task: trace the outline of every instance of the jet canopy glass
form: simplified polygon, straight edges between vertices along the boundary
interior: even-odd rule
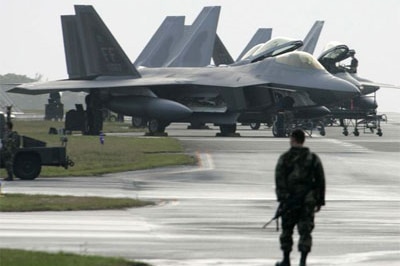
[[[242,60],[249,60],[254,61],[252,60],[258,61],[255,59],[262,58],[271,57],[287,52],[292,51],[298,48],[303,45],[302,41],[295,40],[290,38],[283,37],[279,37],[269,40],[269,41],[255,46],[248,51],[242,58]]]
[[[331,42],[326,45],[324,50],[321,55],[320,54],[319,60],[330,60],[335,62],[339,62],[349,57],[348,52],[349,54],[349,50],[348,46],[338,42]]]
[[[305,52],[297,51],[293,51],[295,52],[288,53],[275,57],[276,62],[283,64],[284,64],[295,67],[306,69],[324,69],[324,67],[310,54]]]

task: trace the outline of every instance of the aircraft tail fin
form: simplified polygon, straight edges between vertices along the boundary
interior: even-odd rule
[[[211,6],[203,8],[203,9],[191,26],[185,29],[183,38],[181,40],[180,44],[177,45],[173,57],[163,66],[174,67],[199,67],[206,66],[210,64],[213,51],[216,33],[220,10],[220,6]]]
[[[238,57],[236,61],[236,62],[241,60],[244,55],[252,48],[256,45],[269,41],[271,38],[272,32],[272,28],[259,28],[253,36],[252,38],[244,49]]]
[[[87,76],[86,71],[85,65],[82,53],[82,49],[80,41],[79,36],[77,25],[77,20],[75,15],[64,15],[66,16],[61,16],[64,45],[65,55],[67,67],[68,74],[70,79],[85,77]]]
[[[66,52],[68,72],[71,77],[80,78],[84,78],[100,76],[130,76],[136,78],[142,77],[133,65],[114,37],[95,10],[91,5],[75,5],[75,15],[73,19],[66,16],[63,20],[64,43]]]
[[[308,33],[303,42],[303,46],[298,49],[301,51],[303,51],[308,53],[313,54],[314,51],[321,33],[324,23],[324,21],[316,21]]]
[[[215,40],[212,58],[213,58],[214,64],[218,66],[222,64],[223,64],[227,65],[235,63],[232,57],[229,53],[225,46],[221,40],[218,35],[216,35]]]
[[[171,56],[172,52],[183,36],[184,30],[184,24],[185,16],[167,16],[158,29],[147,44],[134,63],[135,66],[160,67],[164,65]]]

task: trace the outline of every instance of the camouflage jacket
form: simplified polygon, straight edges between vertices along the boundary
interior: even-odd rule
[[[276,166],[275,173],[276,192],[278,201],[284,201],[291,197],[297,197],[302,194],[305,202],[313,202],[315,205],[320,206],[325,205],[325,178],[322,164],[318,156],[310,151],[308,147],[292,147],[288,151],[281,155]]]
[[[2,152],[10,154],[14,154],[16,151],[19,145],[20,141],[18,133],[15,131],[10,131],[12,132],[7,132],[4,134],[4,138],[2,141]]]

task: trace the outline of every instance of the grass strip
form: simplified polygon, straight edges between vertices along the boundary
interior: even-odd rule
[[[57,195],[42,195],[36,194],[32,195],[28,194],[10,194],[6,193],[1,195],[0,200],[0,212],[17,212],[40,211],[66,211],[89,210],[96,210],[119,209],[141,207],[154,204],[153,202],[127,198],[116,198],[94,197],[59,196]]]
[[[105,123],[105,130],[106,134],[104,144],[101,144],[98,136],[69,135],[67,145],[67,155],[74,161],[75,165],[67,170],[62,167],[53,167],[43,166],[40,177],[71,176],[93,176],[111,173],[178,165],[189,165],[195,163],[195,157],[185,154],[182,146],[178,140],[167,137],[156,137],[148,138],[129,136],[107,136],[107,132],[116,132],[126,130],[128,124],[120,123]],[[30,121],[16,120],[14,123],[14,129],[21,135],[25,135],[46,142],[48,147],[56,146],[60,146],[60,136],[56,135],[49,135],[47,130],[51,127],[58,128],[63,128],[63,123],[59,121]]]
[[[48,253],[44,252],[30,251],[11,249],[0,249],[0,265],[15,266],[55,266],[53,265],[62,266],[107,266],[148,266],[150,265],[142,262],[129,261],[119,258],[111,258],[98,256],[86,255],[77,255],[69,253],[59,252],[61,253]]]

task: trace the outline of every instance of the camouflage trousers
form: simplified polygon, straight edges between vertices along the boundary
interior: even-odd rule
[[[13,176],[13,167],[14,155],[15,154],[11,153],[5,151],[2,151],[0,155],[2,160],[3,160],[5,168],[8,174],[8,176]]]
[[[301,206],[295,207],[282,215],[282,232],[280,236],[280,240],[281,250],[289,252],[292,250],[293,240],[293,235],[294,227],[297,225],[298,232],[300,236],[298,246],[298,250],[301,252],[310,252],[312,244],[312,238],[311,233],[314,228],[315,204],[309,203]]]

